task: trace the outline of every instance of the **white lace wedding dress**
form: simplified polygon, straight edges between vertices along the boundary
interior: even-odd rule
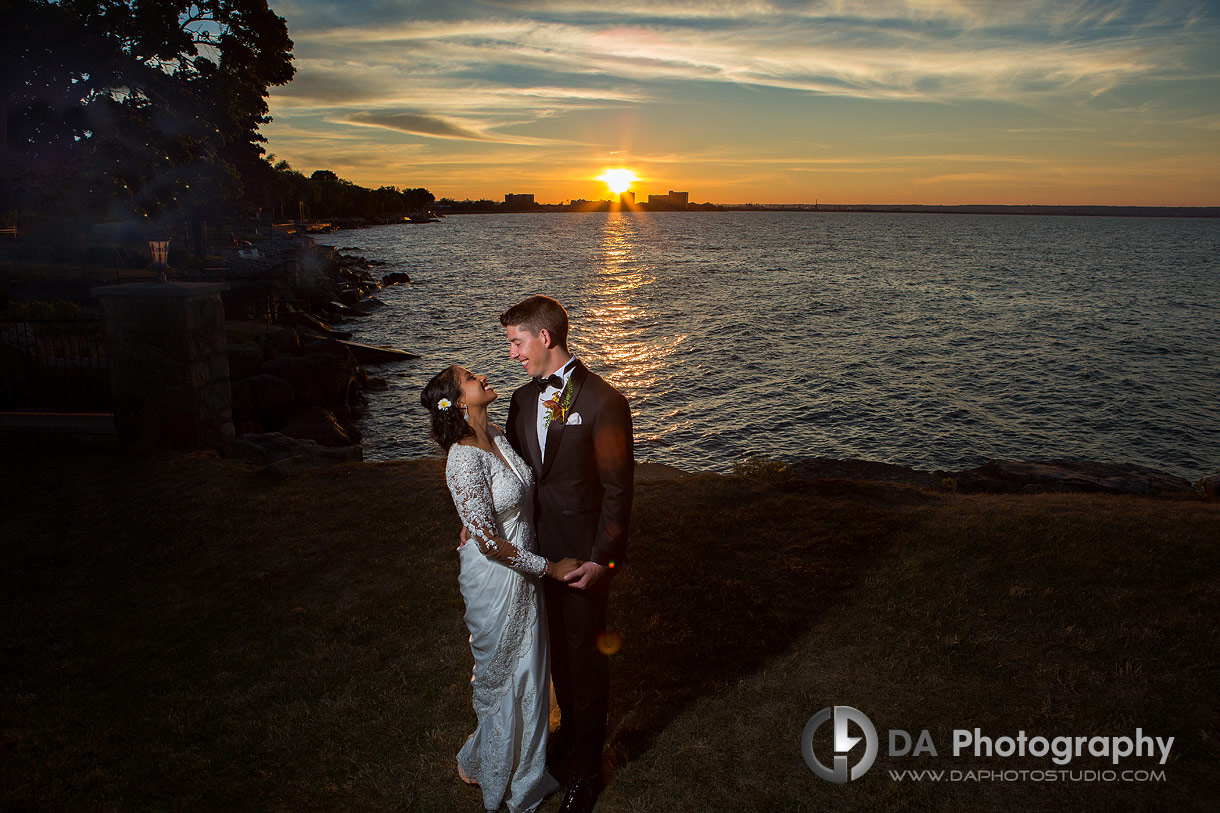
[[[531,810],[559,785],[544,766],[550,703],[546,618],[539,579],[545,571],[546,560],[534,553],[533,503],[534,479],[530,467],[514,452],[501,432],[493,427],[492,438],[504,459],[476,447],[453,444],[448,453],[446,480],[463,523],[471,532],[471,539],[460,548],[460,588],[464,599],[474,665],[472,684],[477,727],[458,754],[458,766],[464,778],[481,786],[486,810],[495,810],[504,802],[512,813]],[[507,565],[488,558],[484,552],[491,535],[510,541],[522,554]]]

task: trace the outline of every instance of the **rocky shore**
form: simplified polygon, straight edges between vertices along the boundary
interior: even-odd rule
[[[307,229],[308,233],[313,234],[328,233],[340,230],[353,230],[382,225],[417,224],[439,222],[439,218],[429,213],[413,215],[386,215],[363,217],[332,218],[327,223],[314,226]]]
[[[987,494],[1096,493],[1153,496],[1220,496],[1220,474],[1204,477],[1193,483],[1181,477],[1141,466],[1070,459],[1023,461],[991,460],[981,466],[954,472],[940,470],[928,471],[876,461],[811,457],[785,465],[779,463],[771,473],[798,480],[896,483],[944,493]],[[636,480],[645,482],[688,478],[698,474],[660,463],[646,462],[637,465]]]
[[[955,472],[939,470],[929,472],[891,464],[859,460],[839,460],[821,457],[812,457],[793,463],[789,470],[792,477],[811,480],[848,480],[903,483],[933,490],[970,494],[984,493],[991,494],[1094,493],[1143,495],[1195,495],[1199,493],[1214,497],[1220,485],[1220,474],[1206,477],[1194,484],[1184,478],[1142,466],[1070,459],[1023,461],[990,460],[982,466]]]
[[[381,263],[328,247],[315,246],[312,238],[296,236],[262,243],[257,251],[242,249],[233,272],[225,277],[231,288],[224,296],[227,316],[225,327],[232,397],[232,408],[238,455],[251,462],[274,467],[276,473],[287,473],[303,466],[362,459],[361,434],[356,425],[367,391],[386,389],[385,380],[369,376],[362,365],[417,357],[403,350],[352,343],[351,333],[335,328],[346,319],[367,317],[383,305],[372,294],[386,286],[411,282],[407,273],[391,272],[375,278],[373,269]]]

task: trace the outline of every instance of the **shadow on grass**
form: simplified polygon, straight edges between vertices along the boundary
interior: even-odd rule
[[[1220,503],[1094,495],[944,496],[909,512],[887,550],[861,563],[866,573],[781,654],[748,674],[687,702],[687,708],[667,721],[649,749],[622,769],[602,800],[606,809],[632,813],[657,810],[834,810],[880,812],[915,810],[1214,810],[1220,794],[1216,733],[1220,676],[1216,629],[1220,608],[1216,527],[1220,527]],[[842,784],[823,782],[808,771],[798,747],[803,727],[814,709],[844,701],[868,714],[882,738],[882,751],[865,781]],[[954,731],[974,728],[995,735],[1129,736],[1139,727],[1147,736],[1174,737],[1171,753],[1124,760],[1119,768],[1108,755],[1079,754],[1061,775],[1051,758],[950,750]],[[886,754],[882,730],[929,731],[940,753]],[[925,781],[893,775],[926,770],[988,773],[991,778]],[[887,509],[860,501],[856,526]],[[826,509],[838,516],[851,503],[831,500]],[[811,495],[809,505],[826,505],[825,497]]]
[[[609,770],[614,771],[644,753],[673,718],[696,698],[713,694],[747,676],[790,645],[877,567],[877,561],[895,534],[920,507],[937,501],[936,495],[906,487],[830,481],[763,482],[747,478],[705,475],[681,480],[651,483],[636,496],[627,566],[616,576],[608,624],[622,636],[622,650],[612,659]]]
[[[15,507],[0,534],[4,594],[1,600],[0,776],[10,803],[68,809],[77,806],[256,806],[450,809],[476,803],[477,795],[456,780],[451,758],[471,728],[469,661],[453,548],[458,524],[438,461],[336,467],[278,483],[230,461],[182,458],[143,462],[112,455],[50,455],[33,450],[0,466]],[[611,757],[617,767],[640,756],[684,707],[745,677],[786,647],[875,568],[875,560],[912,512],[938,497],[902,487],[839,483],[765,482],[709,475],[640,486],[628,559],[611,596],[610,623],[624,641],[612,664]]]
[[[602,803],[616,810],[1014,808],[1011,786],[910,787],[881,781],[832,787],[809,774],[793,745],[811,707],[846,686],[877,721],[919,721],[940,736],[962,720],[996,731],[1113,732],[1136,726],[1177,735],[1174,793],[1190,802],[1216,799],[1216,504],[1074,496],[972,497],[933,494],[901,486],[840,482],[769,482],[707,475],[639,485],[628,558],[611,596],[610,623],[624,643],[612,662],[610,761],[623,772]],[[457,584],[456,519],[439,460],[339,466],[276,482],[232,461],[185,457],[140,462],[112,454],[56,455],[42,447],[0,456],[0,700],[0,809],[477,809],[480,793],[459,782],[452,758],[472,729],[470,654]],[[1159,789],[1125,785],[1093,798],[1093,787],[1054,789],[1064,809],[1182,809],[1148,802]],[[1025,809],[1046,809],[1043,786],[1030,786],[1019,796]],[[708,806],[710,787],[725,802]]]

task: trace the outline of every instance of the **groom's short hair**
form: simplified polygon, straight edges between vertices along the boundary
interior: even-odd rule
[[[569,324],[567,313],[559,302],[547,296],[537,295],[530,297],[511,307],[500,316],[500,321],[503,326],[521,326],[536,336],[543,329],[547,330],[553,343],[566,350]]]

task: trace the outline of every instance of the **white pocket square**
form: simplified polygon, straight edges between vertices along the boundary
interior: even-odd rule
[[[582,419],[580,413],[571,413],[565,422],[565,425],[578,425],[582,424]]]

